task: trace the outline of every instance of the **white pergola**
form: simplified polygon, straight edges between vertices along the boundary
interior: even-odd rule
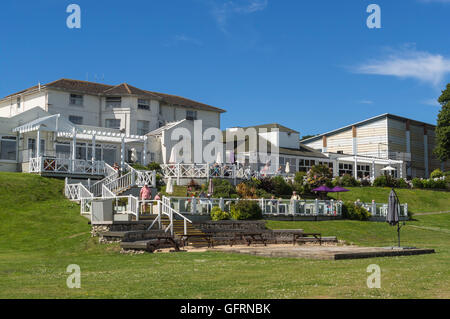
[[[339,162],[354,162],[354,170],[355,178],[357,178],[357,164],[370,164],[372,168],[371,177],[373,180],[375,177],[375,165],[385,165],[389,167],[396,164],[400,165],[399,173],[399,177],[402,178],[403,172],[401,166],[404,162],[400,160],[396,160],[377,158],[371,157],[357,156],[353,156],[350,155],[346,156],[340,156],[335,159]]]
[[[147,136],[128,135],[113,129],[94,127],[79,126],[74,124],[64,118],[59,114],[49,116],[40,118],[39,118],[16,128],[12,130],[20,135],[26,133],[33,132],[37,132],[36,145],[36,157],[40,158],[40,148],[41,132],[51,132],[62,138],[72,139],[71,152],[71,157],[74,162],[76,159],[76,155],[77,139],[84,140],[92,140],[92,161],[96,161],[95,155],[96,145],[97,141],[116,143],[121,143],[121,166],[123,167],[125,163],[125,145],[128,143],[143,143],[143,165],[147,163],[146,159],[147,155]]]

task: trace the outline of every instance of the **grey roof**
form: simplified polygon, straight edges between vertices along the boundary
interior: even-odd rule
[[[413,124],[423,125],[434,128],[435,125],[415,120],[400,116],[388,113],[382,114],[362,121],[347,125],[343,127],[317,135],[308,139],[302,140],[302,143],[309,143],[320,139],[326,136],[333,135],[352,128],[353,126],[357,127],[363,125],[376,121],[385,117],[402,121],[409,121]]]

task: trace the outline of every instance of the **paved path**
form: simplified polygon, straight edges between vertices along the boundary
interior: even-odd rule
[[[414,216],[427,215],[445,214],[450,213],[450,211],[444,211],[442,212],[436,212],[420,213],[414,213]]]
[[[409,227],[421,229],[425,230],[436,231],[450,234],[450,230],[449,229],[445,229],[437,227],[420,226],[412,225],[408,225],[405,227]]]

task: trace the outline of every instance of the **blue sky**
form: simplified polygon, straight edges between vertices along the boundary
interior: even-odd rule
[[[117,84],[124,82],[146,89],[179,95],[224,108],[229,111],[222,116],[222,128],[277,122],[300,131],[302,135],[320,133],[387,112],[435,124],[439,107],[435,101],[450,78],[450,44],[448,32],[450,28],[450,0],[328,0],[306,1],[291,0],[130,0],[126,1],[100,0],[60,0],[30,1],[2,0],[0,14],[0,95],[3,96],[36,84],[49,82],[63,77]],[[367,6],[376,2],[381,8],[382,29],[370,29],[366,26]],[[81,5],[82,29],[68,29],[66,7],[72,3]]]

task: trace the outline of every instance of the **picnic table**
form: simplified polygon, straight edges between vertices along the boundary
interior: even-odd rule
[[[303,238],[304,239],[305,239],[309,237],[313,237],[318,240],[319,240],[320,245],[322,245],[322,237],[321,233],[304,233],[302,237],[298,239],[300,239],[301,242]]]
[[[204,233],[205,234],[190,234],[184,235],[182,236],[182,240],[183,248],[185,245],[189,243],[189,239],[194,238],[198,238],[205,239],[208,243],[208,248],[212,248],[214,247],[214,243],[212,238],[213,236],[212,234],[208,234]]]
[[[242,231],[238,232],[234,232],[234,236],[230,244],[231,248],[232,247],[236,240],[240,239],[245,241],[247,242],[247,246],[250,246],[252,242],[256,241],[260,241],[261,242],[266,246],[267,246],[266,241],[263,236],[263,232],[245,231]]]
[[[274,233],[292,235],[292,237],[293,245],[295,246],[297,242],[300,238],[303,238],[305,234],[303,231],[304,230],[273,230]]]

